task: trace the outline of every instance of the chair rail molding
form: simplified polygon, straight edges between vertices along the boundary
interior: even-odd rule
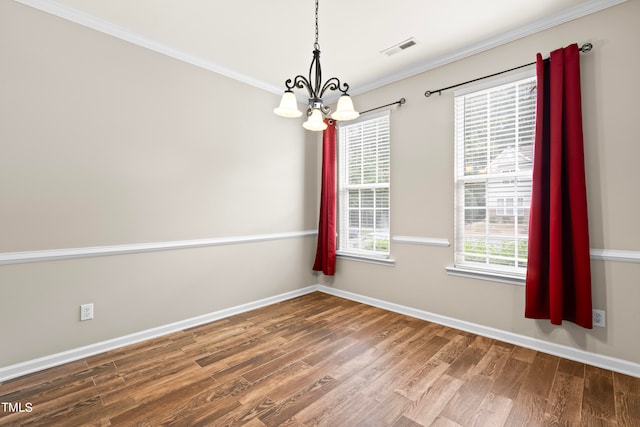
[[[590,255],[592,259],[608,261],[624,262],[633,263],[640,263],[640,251],[630,250],[601,249],[600,249],[592,248],[590,250]]]
[[[0,265],[61,260],[67,259],[128,254],[157,251],[205,247],[249,243],[296,238],[311,236],[317,234],[317,230],[300,231],[224,237],[147,243],[141,243],[88,247],[43,250],[0,253]]]

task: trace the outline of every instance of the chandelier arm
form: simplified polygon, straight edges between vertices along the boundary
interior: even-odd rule
[[[320,92],[320,98],[322,98],[324,94],[328,89],[333,91],[338,90],[344,95],[346,95],[349,89],[349,85],[346,83],[341,83],[339,79],[335,77],[333,77],[326,81],[322,88]]]
[[[293,80],[289,79],[285,82],[285,86],[286,86],[288,90],[292,90],[294,88],[303,89],[307,89],[311,98],[312,94],[312,88],[310,83],[307,78],[301,75],[297,75]]]

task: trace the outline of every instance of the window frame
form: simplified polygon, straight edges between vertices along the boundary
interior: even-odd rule
[[[525,285],[526,269],[518,271],[511,268],[502,268],[496,265],[481,265],[475,266],[471,263],[458,263],[459,247],[464,240],[460,236],[460,226],[461,216],[464,223],[464,214],[460,214],[460,208],[464,209],[464,202],[460,203],[460,197],[464,198],[464,189],[459,189],[460,158],[458,154],[460,142],[464,143],[458,134],[457,114],[456,107],[457,99],[462,96],[493,89],[506,84],[515,84],[534,78],[535,85],[535,69],[467,87],[454,92],[454,131],[455,135],[454,144],[454,235],[454,264],[445,268],[448,274],[458,276],[519,285]],[[511,199],[511,205],[507,205],[507,196],[502,198],[504,204],[499,206],[496,198],[496,214],[501,211],[506,215],[510,209],[516,215],[512,215],[517,219],[529,207],[524,205],[524,199],[518,194]],[[508,173],[506,179],[512,179],[523,174]],[[533,128],[535,134],[535,101],[534,99]],[[485,195],[485,210],[489,211],[488,202]],[[532,179],[532,170],[528,178]],[[487,186],[490,179],[487,179]]]
[[[337,221],[337,256],[340,258],[386,265],[394,265],[394,261],[391,256],[391,246],[392,242],[391,233],[391,125],[390,108],[381,111],[365,114],[354,120],[343,122],[338,122],[337,129]],[[386,132],[388,136],[386,150],[388,150],[388,182],[384,183],[360,184],[351,184],[347,182],[349,176],[347,171],[349,167],[347,153],[347,147],[348,141],[344,140],[347,129],[351,126],[386,118],[387,124]],[[388,195],[388,206],[384,208],[378,208],[375,203],[376,197],[373,197],[374,202],[373,210],[381,209],[387,211],[386,221],[388,225],[387,252],[348,247],[348,230],[351,228],[349,224],[349,203],[348,198],[350,190],[386,190]],[[373,233],[377,233],[377,218],[374,212],[373,225]],[[357,209],[362,209],[361,199]],[[360,222],[359,229],[363,228]],[[375,169],[377,174],[380,169]],[[378,240],[374,238],[374,244]],[[381,142],[377,141],[377,146]]]

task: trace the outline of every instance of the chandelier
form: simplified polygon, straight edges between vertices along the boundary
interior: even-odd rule
[[[279,107],[274,109],[274,113],[283,117],[299,117],[303,114],[298,108],[293,88],[306,89],[308,94],[307,120],[303,123],[303,127],[308,130],[317,131],[325,130],[327,126],[323,119],[324,115],[328,115],[331,111],[329,107],[323,104],[323,96],[327,90],[338,91],[342,93],[338,101],[337,110],[330,116],[335,120],[351,120],[357,118],[360,114],[354,110],[352,101],[347,92],[349,88],[348,83],[341,83],[337,77],[331,77],[323,85],[320,61],[320,48],[318,40],[318,0],[315,0],[315,40],[312,60],[307,78],[302,75],[297,75],[293,80],[289,79],[285,81],[286,90],[282,97]]]

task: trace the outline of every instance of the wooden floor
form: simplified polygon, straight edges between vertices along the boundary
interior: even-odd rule
[[[320,425],[333,426],[539,426],[640,426],[640,379],[630,377],[404,316],[321,293],[313,293],[295,299],[2,383],[0,389],[0,425],[127,426],[135,425],[287,426]]]

